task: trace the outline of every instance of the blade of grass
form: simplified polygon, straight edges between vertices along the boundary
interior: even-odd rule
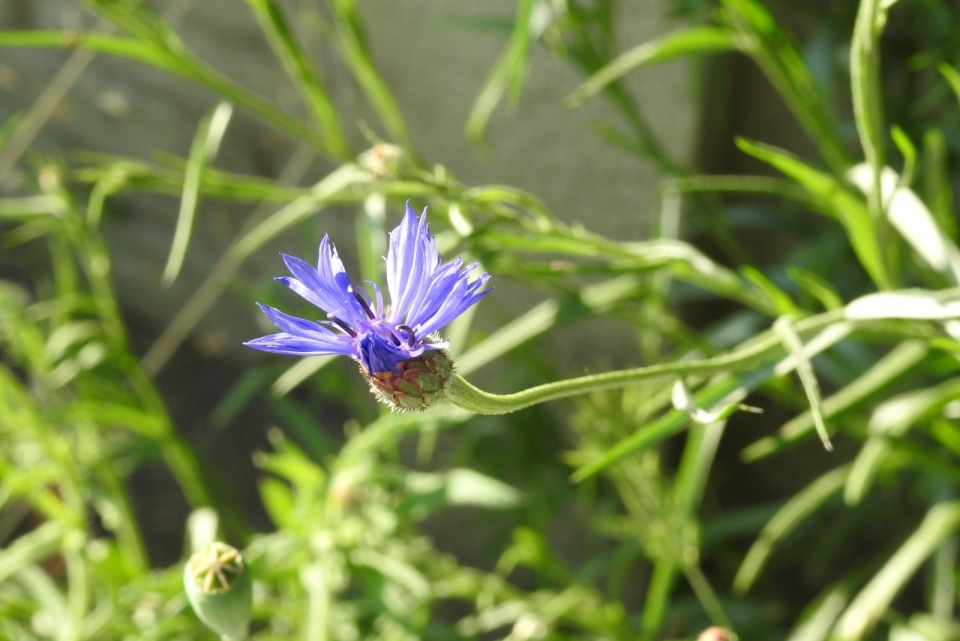
[[[334,360],[333,356],[317,356],[315,357],[305,357],[298,360],[296,364],[291,367],[279,377],[276,380],[271,387],[271,392],[274,396],[283,397]]]
[[[828,282],[815,274],[806,270],[796,267],[789,267],[787,270],[787,276],[797,283],[807,292],[816,298],[823,306],[827,310],[833,310],[843,307],[843,301],[839,295]]]
[[[847,606],[857,583],[855,575],[845,579],[823,591],[812,604],[805,609],[787,641],[826,641],[836,621]]]
[[[659,561],[654,564],[652,576],[648,587],[641,620],[641,628],[640,637],[642,641],[654,641],[657,637],[666,614],[671,592],[678,572],[676,566],[666,561]]]
[[[144,356],[142,362],[143,369],[151,376],[158,372],[200,319],[217,299],[245,259],[255,250],[287,229],[314,214],[334,201],[342,190],[362,181],[369,180],[369,175],[353,165],[345,165],[330,174],[306,194],[274,213],[267,215],[265,209],[255,212],[236,240],[218,262],[208,277]],[[301,173],[312,158],[306,159],[297,153],[288,165],[291,175]]]
[[[215,159],[221,142],[232,115],[231,103],[221,102],[202,118],[193,141],[185,173],[179,212],[168,259],[162,277],[162,283],[166,286],[171,285],[176,279],[182,267],[192,233],[196,216],[200,203],[200,188],[207,165]]]

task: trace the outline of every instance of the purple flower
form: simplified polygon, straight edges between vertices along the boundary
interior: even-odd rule
[[[291,316],[271,307],[259,305],[266,316],[282,332],[248,341],[245,345],[264,351],[302,356],[345,355],[357,361],[368,378],[400,375],[425,354],[448,346],[436,333],[492,290],[481,290],[490,276],[485,273],[472,280],[468,276],[478,264],[463,266],[460,258],[444,264],[427,225],[426,212],[418,219],[408,202],[402,223],[391,232],[387,258],[387,284],[391,305],[385,308],[381,290],[371,282],[372,295],[364,288],[351,283],[333,245],[325,234],[320,244],[317,269],[295,257],[281,255],[292,276],[276,279],[328,314],[327,320],[315,322]]]

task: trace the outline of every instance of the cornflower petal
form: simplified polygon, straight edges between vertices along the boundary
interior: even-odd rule
[[[388,289],[392,303],[391,318],[396,319],[404,318],[421,291],[425,291],[428,287],[432,275],[440,263],[441,258],[436,248],[434,238],[430,236],[425,211],[418,221],[413,209],[408,202],[405,215],[399,226],[391,232],[387,258],[387,275]]]
[[[372,374],[397,370],[401,363],[411,358],[410,352],[392,344],[375,333],[366,333],[358,342],[359,359],[366,372]]]
[[[352,345],[339,341],[332,345],[328,345],[314,340],[292,335],[287,333],[277,333],[248,341],[242,344],[259,350],[279,354],[285,354],[303,356],[339,355],[352,355],[353,349]]]
[[[336,252],[325,235],[320,246],[320,264],[323,269],[315,269],[303,260],[284,254],[280,254],[294,279],[283,277],[277,279],[311,303],[329,313],[342,318],[352,324],[361,322],[365,318],[365,314],[350,289],[350,283]]]

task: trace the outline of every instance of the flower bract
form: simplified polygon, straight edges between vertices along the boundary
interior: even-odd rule
[[[281,332],[248,341],[245,345],[267,352],[304,356],[345,355],[357,361],[368,380],[389,381],[393,388],[405,381],[392,382],[397,376],[410,379],[427,364],[428,371],[447,345],[436,332],[448,324],[492,290],[483,288],[489,277],[486,273],[470,278],[477,264],[464,266],[459,258],[444,264],[428,227],[426,210],[418,219],[409,203],[400,225],[390,233],[386,265],[386,278],[390,304],[385,306],[383,293],[375,283],[369,282],[369,290],[351,283],[333,245],[325,234],[320,244],[317,268],[298,258],[281,255],[292,276],[276,279],[327,314],[327,319],[316,322],[291,316],[267,305],[259,305],[266,316]]]

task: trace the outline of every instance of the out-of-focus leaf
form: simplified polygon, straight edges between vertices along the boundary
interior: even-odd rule
[[[848,505],[857,505],[867,493],[878,470],[891,449],[890,439],[898,438],[922,419],[940,410],[949,402],[960,397],[960,378],[953,378],[933,387],[910,392],[896,396],[880,404],[873,412],[868,427],[870,436],[855,459],[845,488],[844,497]]]
[[[960,102],[960,73],[946,62],[939,62],[938,69],[947,81]]]
[[[324,139],[324,148],[334,156],[347,161],[351,156],[350,147],[344,136],[339,115],[327,90],[318,74],[312,69],[308,59],[284,17],[281,7],[272,0],[246,0],[253,9],[269,41],[271,46],[300,95],[308,111],[320,129]]]
[[[889,559],[883,567],[854,599],[835,626],[834,633],[839,641],[852,641],[862,638],[887,611],[893,599],[919,567],[942,542],[960,528],[960,501],[937,504],[930,510],[918,528]]]
[[[824,446],[829,451],[833,450],[823,417],[822,403],[819,385],[810,360],[806,358],[803,344],[795,329],[792,319],[788,316],[782,316],[775,321],[773,325],[774,330],[784,343],[787,350],[796,360],[796,369],[807,396],[814,424]]]
[[[770,164],[796,181],[821,201],[821,211],[840,220],[845,227],[852,246],[864,268],[878,286],[885,289],[890,288],[890,280],[885,268],[869,211],[862,201],[850,193],[831,175],[818,171],[783,150],[738,138],[737,145],[742,151]]]
[[[229,103],[221,102],[203,117],[194,138],[185,172],[179,212],[169,255],[163,274],[163,283],[168,286],[175,281],[182,267],[192,233],[196,216],[200,203],[201,186],[207,165],[215,159],[223,137],[232,115],[232,107]]]
[[[823,401],[824,418],[829,418],[854,406],[885,387],[923,360],[929,351],[927,345],[921,341],[905,341],[896,347],[888,354],[851,383]],[[790,444],[796,442],[814,430],[815,425],[812,413],[808,410],[785,424],[780,429],[777,435],[760,439],[743,450],[742,457],[744,461],[753,461],[769,455]]]
[[[746,592],[758,577],[769,556],[777,545],[820,507],[828,499],[842,487],[849,471],[849,467],[843,466],[830,471],[821,476],[791,498],[766,525],[744,559],[734,580],[734,589],[741,593]]]
[[[531,40],[539,34],[531,33],[534,22],[532,21],[536,0],[519,0],[517,7],[517,15],[510,41],[507,47],[498,59],[474,104],[465,126],[465,136],[476,145],[482,143],[484,131],[497,105],[509,88],[512,100],[518,99],[526,70],[528,53]]]
[[[904,187],[909,189],[914,179],[917,160],[917,151],[909,137],[901,128],[894,126],[891,130],[891,137],[904,159],[904,165],[898,183],[897,187]],[[884,197],[885,202],[887,197]]]
[[[429,493],[440,492],[445,503],[449,505],[470,505],[495,509],[511,508],[522,502],[522,494],[514,488],[496,479],[467,468],[454,468],[441,474],[408,473],[407,478],[408,489],[416,493]]]
[[[812,604],[805,609],[801,616],[798,624],[786,641],[826,641],[838,617],[842,614],[854,592],[857,576],[847,578],[823,591]]]
[[[12,543],[0,550],[0,584],[12,575],[27,566],[41,561],[58,550],[67,531],[67,525],[60,521],[48,521],[36,529],[18,538]]]
[[[843,300],[828,282],[815,274],[806,270],[796,267],[789,267],[786,274],[806,291],[815,297],[828,310],[838,309],[843,307]]]
[[[943,276],[953,285],[960,285],[960,251],[949,237],[940,229],[931,213],[913,191],[905,186],[901,186],[899,176],[886,166],[881,173],[880,188],[888,219],[926,264]],[[848,174],[851,182],[866,192],[872,187],[873,173],[867,164],[861,164],[852,168]]]
[[[700,26],[668,34],[628,50],[588,78],[579,88],[565,99],[566,106],[575,107],[631,71],[642,66],[659,63],[681,57],[706,53],[724,52],[737,49],[736,41],[729,31],[723,28]]]
[[[770,299],[771,305],[779,315],[787,315],[800,316],[801,312],[788,294],[781,289],[776,285],[759,270],[751,266],[743,266],[741,272],[746,278],[755,285]]]
[[[947,145],[943,132],[936,128],[930,128],[923,136],[923,165],[921,175],[924,200],[937,222],[939,228],[954,242],[958,241],[958,228],[953,206],[953,196],[949,175]]]
[[[787,34],[780,29],[767,8],[755,0],[723,0],[723,16],[736,33],[739,49],[753,58],[783,99],[797,120],[816,144],[827,165],[838,175],[850,164],[832,112],[802,57]]]
[[[846,306],[845,313],[847,318],[853,320],[905,319],[946,320],[960,317],[960,290],[956,289],[936,291],[913,289],[869,294],[856,299]]]
[[[60,31],[7,30],[0,33],[0,47],[29,47],[74,48],[81,47],[108,54],[135,60],[172,71],[176,71],[174,62],[163,50],[143,40],[100,33],[75,33]]]
[[[870,171],[871,180],[866,192],[871,215],[878,224],[882,225],[883,200],[880,173],[885,165],[885,148],[883,116],[883,101],[880,74],[880,53],[879,40],[886,22],[886,8],[882,0],[862,0],[859,5],[850,51],[850,70],[854,118],[867,165]]]

